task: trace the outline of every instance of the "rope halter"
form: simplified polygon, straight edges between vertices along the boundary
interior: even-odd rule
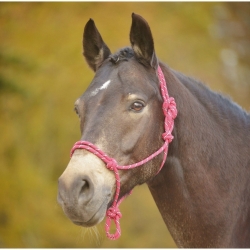
[[[107,237],[112,240],[118,239],[121,235],[121,230],[119,221],[122,215],[119,209],[119,206],[126,197],[131,194],[131,191],[126,195],[119,200],[118,199],[120,192],[120,178],[118,170],[126,170],[138,167],[146,163],[154,158],[158,155],[163,152],[163,160],[159,169],[157,173],[158,174],[162,168],[166,160],[168,149],[168,145],[173,139],[172,133],[174,125],[174,120],[177,115],[176,103],[173,97],[169,97],[166,84],[165,78],[161,69],[159,65],[157,72],[160,83],[160,87],[163,100],[163,104],[162,107],[165,118],[164,123],[164,132],[162,135],[164,142],[163,146],[151,155],[139,162],[129,165],[120,166],[113,157],[111,158],[93,144],[87,141],[80,141],[76,142],[71,150],[71,157],[76,149],[84,149],[92,153],[101,159],[106,165],[107,169],[114,172],[115,177],[116,181],[116,190],[113,203],[111,207],[107,210],[106,215],[106,220],[105,229]],[[110,233],[110,228],[112,219],[114,221],[116,228],[116,232],[113,234]]]

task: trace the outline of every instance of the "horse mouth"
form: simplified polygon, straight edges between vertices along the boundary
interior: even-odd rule
[[[96,212],[97,213],[94,213],[92,217],[86,221],[76,220],[72,220],[73,223],[79,226],[86,227],[90,227],[94,226],[99,223],[103,220],[106,214],[107,206],[108,205],[104,202],[99,208]]]
[[[90,227],[94,226],[98,224],[103,220],[106,215],[106,211],[112,206],[113,202],[113,200],[110,200],[108,204],[104,202],[97,210],[90,219],[86,221],[76,220],[71,220],[74,224],[79,226],[86,227]],[[127,192],[125,196],[129,195],[131,192],[132,191],[128,192]]]

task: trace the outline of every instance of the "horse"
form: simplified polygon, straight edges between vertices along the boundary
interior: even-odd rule
[[[69,164],[59,179],[58,188],[58,201],[67,217],[78,226],[91,227],[103,220],[107,212],[114,202],[129,194],[135,186],[146,183],[169,231],[178,247],[224,247],[250,247],[250,115],[227,97],[212,91],[202,83],[174,70],[159,60],[155,53],[153,37],[148,23],[142,16],[133,13],[130,34],[130,47],[126,47],[113,54],[103,40],[93,20],[89,20],[84,28],[83,41],[83,54],[89,66],[96,74],[85,92],[75,101],[75,110],[80,120],[81,140],[92,144],[92,151],[86,146],[74,148]],[[133,164],[144,159],[163,146],[164,118],[162,107],[163,98],[161,93],[157,71],[160,66],[163,73],[169,95],[174,98],[178,112],[172,132],[173,140],[169,145],[167,159],[159,170],[164,156],[163,152],[138,167],[124,170],[115,168],[117,166]],[[112,169],[104,159],[105,155],[115,160]],[[117,196],[117,184],[120,189]]]

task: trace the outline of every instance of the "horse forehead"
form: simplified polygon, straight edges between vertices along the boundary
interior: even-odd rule
[[[95,76],[88,89],[83,96],[87,96],[87,100],[95,98],[102,98],[111,94],[119,96],[119,95],[127,95],[134,92],[136,93],[141,92],[147,95],[147,92],[152,93],[152,87],[154,88],[153,84],[151,84],[152,78],[153,77],[151,72],[147,72],[143,67],[143,66],[132,60],[121,62],[118,65],[114,64],[106,64],[97,71]]]
[[[150,73],[144,70],[142,65],[139,64],[139,63],[132,60],[129,60],[131,61],[121,63],[119,68],[118,69],[118,75],[122,82],[127,82],[131,81],[135,83],[136,82],[140,82],[141,79],[147,79]]]
[[[90,96],[92,97],[96,95],[101,91],[106,90],[109,86],[111,82],[111,79],[106,80],[108,81],[104,81],[104,83],[101,83],[101,85],[97,87],[93,90],[90,92]]]
[[[114,83],[112,84],[119,83],[128,83],[128,81],[131,81],[136,82],[134,81],[139,80],[142,78],[146,79],[148,78],[149,80],[151,73],[144,68],[138,61],[133,58],[124,61],[120,61],[117,63],[106,62],[103,65],[98,72],[97,72],[95,77],[97,82],[99,82],[100,85],[104,78],[105,80],[111,79]]]
[[[104,92],[108,89],[110,89],[111,85],[113,86],[115,83],[114,79],[115,79],[114,75],[116,74],[115,70],[110,70],[110,68],[105,68],[107,69],[103,69],[98,72],[96,72],[96,74],[93,79],[86,91],[83,93],[82,98],[83,100],[85,96],[87,99],[90,98],[97,96],[99,96],[99,93]]]

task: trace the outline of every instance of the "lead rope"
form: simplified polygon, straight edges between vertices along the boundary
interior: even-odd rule
[[[166,160],[168,149],[168,145],[173,139],[172,133],[174,125],[174,120],[177,115],[176,103],[173,97],[169,97],[166,84],[165,78],[161,69],[159,65],[157,71],[160,84],[161,93],[163,98],[163,103],[162,107],[165,118],[164,123],[164,132],[162,135],[164,142],[163,146],[158,150],[148,157],[141,161],[130,165],[126,165],[122,166],[118,165],[115,159],[108,156],[102,151],[93,144],[87,141],[80,141],[76,142],[71,150],[71,157],[76,149],[84,149],[92,153],[102,160],[106,165],[107,169],[114,172],[115,177],[116,181],[116,190],[113,203],[111,207],[107,210],[106,215],[106,222],[105,227],[106,235],[109,239],[114,240],[118,239],[121,235],[121,230],[119,221],[122,215],[119,209],[119,206],[126,197],[131,194],[132,189],[128,194],[124,196],[118,201],[119,196],[120,192],[120,178],[118,170],[126,170],[130,169],[135,168],[144,164],[151,160],[158,155],[163,152],[164,154],[162,163],[157,173],[158,174],[162,168]],[[113,234],[109,233],[112,219],[114,221],[116,228],[116,232]]]

